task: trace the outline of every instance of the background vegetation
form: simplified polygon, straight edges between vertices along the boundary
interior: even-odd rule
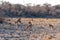
[[[21,4],[12,4],[8,2],[2,2],[2,4],[0,4],[0,17],[23,17],[27,18],[25,17],[32,18],[38,18],[36,17],[41,18],[60,18],[60,5],[51,6],[51,4],[43,4],[42,6],[40,5],[36,5],[32,6],[29,4],[26,5],[28,6],[25,6]]]

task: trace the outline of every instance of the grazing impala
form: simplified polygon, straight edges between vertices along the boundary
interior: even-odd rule
[[[26,27],[25,32],[28,28],[32,28],[32,24],[30,20],[28,23],[30,24]]]
[[[49,24],[49,26],[51,29],[52,30],[54,26],[51,24]]]

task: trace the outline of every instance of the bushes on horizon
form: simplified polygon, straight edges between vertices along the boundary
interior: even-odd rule
[[[12,4],[8,2],[2,2],[4,3],[0,4],[0,15],[5,15],[7,17],[60,17],[59,14],[60,16],[60,5],[51,6],[51,4],[45,4],[41,6],[42,5],[35,5],[33,6],[29,5],[25,6],[21,4]]]

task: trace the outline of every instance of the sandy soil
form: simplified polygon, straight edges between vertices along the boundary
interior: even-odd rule
[[[5,18],[3,21],[3,23],[0,23],[0,40],[60,40],[60,19],[51,18],[53,19],[47,18]]]

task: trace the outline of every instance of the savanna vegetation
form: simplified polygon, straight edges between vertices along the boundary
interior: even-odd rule
[[[40,5],[35,5],[31,6],[30,4],[27,4],[27,6],[25,6],[21,4],[12,4],[8,2],[2,2],[0,5],[0,17],[23,17],[27,18],[25,17],[30,18],[60,18],[60,5],[50,6],[52,5],[47,3],[46,5],[46,3],[42,5],[38,4]]]

